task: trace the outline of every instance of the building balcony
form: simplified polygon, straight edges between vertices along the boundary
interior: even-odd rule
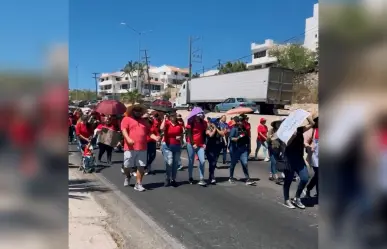
[[[275,63],[279,60],[275,57],[271,57],[267,56],[265,57],[264,57],[253,59],[251,63],[247,63],[247,67],[250,69],[252,69],[258,66],[259,67],[266,67],[267,64],[270,64]]]
[[[274,46],[276,45],[273,40],[269,39],[267,39],[266,38],[265,43],[261,44],[253,43],[251,45],[251,49],[253,53],[256,52],[263,51],[269,49]]]

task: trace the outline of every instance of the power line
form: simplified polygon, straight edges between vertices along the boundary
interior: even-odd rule
[[[218,63],[217,64],[210,67],[204,70],[207,70],[205,71],[211,70],[217,68],[219,68],[229,62],[233,63],[234,62],[240,61],[247,58],[249,58],[255,53],[250,53],[249,55],[243,56],[236,59],[226,61],[225,63],[220,63],[220,59],[218,59]],[[307,33],[316,29],[318,26],[315,27],[310,29],[302,33],[292,37],[281,42],[283,45],[283,43],[287,43],[290,41],[294,40],[294,39],[306,34]],[[200,73],[203,69],[199,69],[201,70],[197,70],[196,73]]]

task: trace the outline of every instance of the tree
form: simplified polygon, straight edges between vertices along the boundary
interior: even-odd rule
[[[218,68],[219,72],[219,74],[224,74],[238,72],[246,71],[247,69],[247,68],[246,64],[240,61],[239,61],[232,63],[233,62],[228,62],[225,64],[220,66],[220,68]]]
[[[169,100],[171,97],[171,92],[169,91],[168,91],[164,92],[164,94],[162,96],[163,100]]]
[[[74,89],[69,91],[69,98],[71,101],[76,100],[94,100],[96,95],[95,92],[95,91],[85,89],[83,90]]]
[[[131,91],[127,90],[127,92],[123,94],[121,94],[121,101],[125,103],[128,103],[133,104],[138,103],[142,101],[142,96],[139,92],[138,89],[135,89]]]
[[[278,61],[276,62],[277,66],[290,69],[297,73],[302,73],[309,72],[314,70],[316,66],[317,54],[301,45],[297,44],[290,44],[288,45],[280,45],[273,48],[269,50],[269,55],[272,57],[276,57]]]
[[[128,61],[128,62],[121,71],[123,72],[123,75],[128,75],[131,80],[131,82],[134,82],[137,78],[137,74],[139,70],[139,81],[143,81],[144,83],[144,78],[146,70],[146,66],[144,63],[138,62]],[[137,86],[139,85],[139,82],[136,82]],[[136,76],[133,75],[136,73]]]

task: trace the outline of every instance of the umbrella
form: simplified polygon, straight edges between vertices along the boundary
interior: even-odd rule
[[[96,106],[95,111],[106,115],[121,115],[125,113],[127,108],[126,107],[124,104],[116,100],[105,100],[101,102]]]
[[[187,120],[189,120],[193,117],[199,114],[204,114],[204,111],[199,107],[194,107],[190,113],[187,118]]]
[[[225,113],[228,114],[232,114],[230,115],[239,114],[243,114],[250,113],[254,112],[254,110],[250,108],[246,107],[237,107],[239,108],[235,108],[230,110]]]

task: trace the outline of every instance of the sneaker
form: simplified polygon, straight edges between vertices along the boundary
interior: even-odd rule
[[[121,168],[121,173],[124,174],[125,174],[124,168],[122,166]]]
[[[269,176],[269,180],[271,181],[275,181],[276,179],[271,173]]]
[[[292,201],[292,203],[296,206],[301,209],[305,209],[305,207],[302,203],[300,198],[294,198]]]
[[[183,171],[183,169],[184,171],[183,166],[181,166],[176,170],[181,171]]]
[[[234,178],[229,178],[229,183],[231,184],[235,184],[235,182]]]
[[[285,206],[286,207],[291,209],[295,209],[295,207],[290,200],[286,200],[284,204]]]
[[[264,160],[265,162],[269,162],[271,160],[269,158],[265,158]]]
[[[256,182],[250,179],[247,179],[246,181],[246,185],[254,185],[255,183]]]
[[[166,179],[164,183],[164,187],[168,187],[171,186],[171,181],[168,179]]]
[[[283,172],[282,171],[281,174],[281,178],[283,178],[284,180],[285,176]]]
[[[148,175],[149,174],[149,170],[145,170],[144,175]]]
[[[125,178],[124,183],[124,187],[125,187],[129,186],[130,182],[130,178]]]
[[[202,179],[201,178],[198,184],[201,186],[205,186],[208,184]]]
[[[214,179],[210,179],[210,182],[209,180],[210,184],[215,185],[216,184],[216,180]]]
[[[140,184],[136,183],[134,187],[134,190],[141,192],[145,191],[145,188],[141,185],[143,184]]]
[[[190,185],[194,184],[194,181],[192,177],[190,178],[189,179],[189,184],[192,184]]]
[[[137,176],[137,173],[136,172],[132,172],[131,175],[135,177]]]
[[[177,187],[178,185],[176,181],[174,180],[173,179],[170,183],[172,187]]]

